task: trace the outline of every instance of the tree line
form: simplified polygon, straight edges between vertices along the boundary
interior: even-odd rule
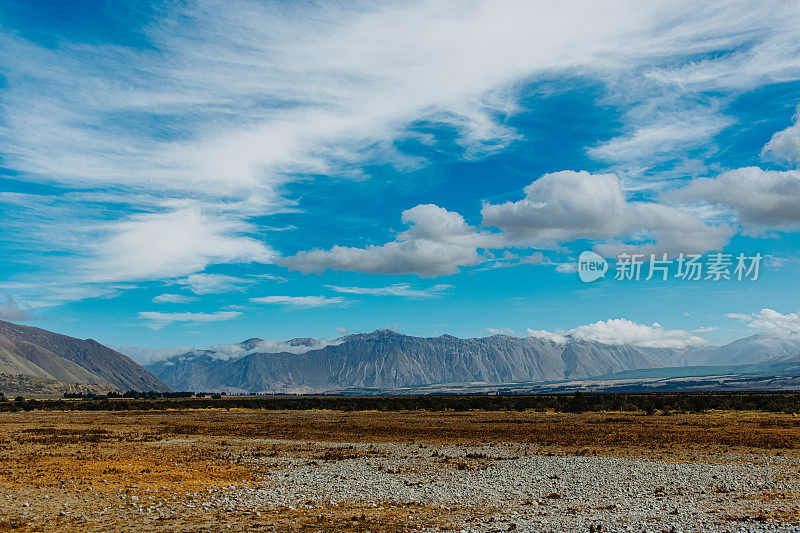
[[[134,392],[100,396],[88,394],[73,395],[69,398],[40,400],[17,397],[10,401],[0,394],[0,412],[8,412],[37,410],[110,411],[217,408],[230,408],[272,410],[398,411],[409,410],[438,411],[551,411],[573,413],[604,411],[641,412],[648,414],[699,413],[710,410],[759,411],[782,413],[800,413],[800,392],[729,392],[585,393],[577,391],[571,394],[505,395],[434,395],[400,396],[226,396],[219,394],[165,393],[144,393]]]

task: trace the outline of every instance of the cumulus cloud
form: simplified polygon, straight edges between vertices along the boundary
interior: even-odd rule
[[[769,308],[765,308],[757,313],[749,314],[730,313],[726,315],[729,318],[737,319],[745,322],[748,327],[758,330],[761,333],[782,338],[800,339],[800,315],[796,313],[789,313],[783,314]]]
[[[185,278],[177,280],[177,283],[187,287],[196,294],[211,294],[222,293],[237,290],[241,290],[242,286],[252,282],[252,280],[219,274],[198,273],[190,275]]]
[[[155,296],[152,300],[153,303],[189,303],[197,300],[197,298],[192,297],[179,294],[172,294],[167,293]]]
[[[568,341],[568,337],[564,333],[563,331],[559,332],[553,332],[545,330],[538,330],[527,328],[526,331],[528,336],[535,338],[552,342],[556,344],[564,344]]]
[[[800,221],[800,171],[793,170],[785,171],[772,171],[754,167],[745,167],[726,172],[716,177],[696,179],[686,187],[675,192],[673,198],[685,200],[703,200],[715,205],[729,209],[737,213],[741,222],[745,224],[773,226],[796,226]]]
[[[657,323],[650,325],[641,324],[625,319],[611,319],[604,321],[600,321],[572,329],[569,333],[574,339],[591,340],[607,344],[627,344],[641,347],[660,348],[674,348],[678,349],[706,343],[704,339],[687,331],[681,330],[667,330]]]
[[[675,207],[651,202],[627,202],[619,177],[614,174],[594,174],[584,171],[562,171],[544,175],[524,189],[525,196],[522,200],[500,204],[484,204],[482,211],[484,225],[498,227],[508,234],[508,242],[554,247],[560,243],[583,239],[589,239],[609,242],[597,246],[598,252],[611,255],[629,247],[635,247],[641,251],[684,252],[702,252],[719,249],[726,244],[732,233],[730,227],[709,225],[698,217]]]
[[[452,285],[444,284],[437,284],[425,289],[415,289],[409,284],[403,283],[382,287],[344,287],[340,286],[326,285],[327,287],[335,292],[353,294],[379,296],[398,296],[416,299],[426,299],[435,297],[452,288]]]
[[[292,296],[274,295],[270,296],[252,298],[249,300],[255,303],[275,304],[289,307],[302,308],[315,308],[346,305],[350,302],[342,297],[310,296]]]
[[[789,127],[781,131],[774,134],[770,140],[764,147],[761,154],[762,158],[773,161],[791,163],[795,164],[800,163],[800,114],[795,117],[794,123]]]
[[[5,302],[0,305],[0,320],[4,320],[14,322],[19,322],[29,320],[32,318],[29,308],[21,307],[11,296],[0,291],[0,294]]]
[[[524,188],[525,197],[521,200],[497,205],[486,203],[481,210],[483,225],[500,227],[507,232],[512,240],[522,242],[542,243],[560,241],[571,241],[579,238],[604,239],[613,237],[621,233],[625,227],[626,200],[617,176],[613,174],[591,174],[587,172],[562,171],[546,174]]]
[[[402,212],[402,221],[410,227],[397,236],[396,240],[382,245],[372,245],[362,248],[335,246],[328,250],[317,249],[300,252],[279,262],[293,270],[304,272],[321,272],[327,269],[333,270],[388,274],[416,274],[422,276],[434,276],[456,273],[460,267],[478,264],[484,259],[479,252],[480,248],[499,247],[500,243],[498,236],[487,232],[482,232],[467,224],[461,215],[432,204],[423,204]]]
[[[586,171],[561,171],[544,175],[523,189],[525,196],[522,200],[500,204],[484,203],[481,211],[483,227],[498,227],[502,233],[469,226],[461,215],[431,204],[420,205],[403,212],[401,220],[410,226],[393,241],[379,246],[373,245],[362,248],[335,246],[328,250],[303,251],[280,261],[284,266],[304,272],[321,272],[327,269],[387,274],[417,274],[421,276],[434,276],[456,273],[461,266],[472,266],[488,260],[495,260],[495,266],[514,265],[525,263],[553,264],[537,252],[523,259],[508,251],[499,259],[480,252],[510,246],[529,246],[559,248],[563,243],[584,239],[599,241],[595,249],[608,257],[624,251],[680,253],[698,253],[721,249],[734,233],[728,225],[710,225],[696,215],[675,207],[658,203],[628,201],[617,174],[593,174]]]
[[[217,311],[212,313],[196,312],[183,312],[169,313],[161,312],[147,311],[138,313],[139,318],[149,321],[148,327],[157,330],[176,322],[199,323],[205,323],[230,320],[240,316],[242,313],[238,311]]]
[[[705,344],[706,340],[696,335],[692,332],[681,330],[667,330],[657,323],[650,325],[641,324],[625,319],[609,319],[590,324],[582,325],[567,331],[550,332],[542,330],[528,330],[528,335],[562,344],[570,340],[587,340],[612,345],[629,345],[650,348],[667,348],[680,349]]]
[[[728,224],[713,225],[707,223],[697,216],[676,207],[654,203],[630,202],[626,215],[628,224],[627,231],[617,239],[594,246],[597,252],[608,257],[624,252],[651,253],[666,253],[674,255],[682,252],[689,253],[702,253],[714,250],[721,250],[729,241],[734,231]]]

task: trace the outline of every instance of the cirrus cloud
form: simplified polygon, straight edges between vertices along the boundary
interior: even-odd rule
[[[346,305],[350,302],[342,297],[310,296],[296,296],[274,295],[272,296],[258,297],[249,299],[251,302],[258,303],[272,304],[297,308],[315,308]]]
[[[452,285],[444,284],[439,284],[423,289],[413,289],[410,284],[402,283],[383,287],[347,287],[328,285],[324,285],[335,292],[353,294],[379,296],[397,296],[415,299],[427,299],[439,296],[444,292],[454,287]]]
[[[193,297],[177,294],[172,294],[167,293],[155,296],[151,301],[154,303],[189,303],[197,300],[198,299]]]
[[[243,314],[238,311],[217,311],[212,313],[196,312],[183,312],[169,313],[161,312],[147,311],[138,313],[139,318],[149,321],[148,327],[157,330],[176,322],[199,323],[205,323],[231,320]]]

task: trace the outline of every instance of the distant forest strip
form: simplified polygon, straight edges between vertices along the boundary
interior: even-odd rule
[[[748,411],[760,411],[782,413],[800,413],[800,392],[760,392],[625,393],[589,393],[522,395],[435,395],[413,396],[282,396],[268,397],[246,396],[193,396],[186,393],[160,394],[146,393],[128,393],[117,397],[95,396],[91,395],[60,399],[43,400],[0,397],[0,412],[12,412],[37,410],[60,411],[112,411],[190,409],[314,410],[353,411],[550,411],[575,413],[605,411],[642,412],[647,414],[700,413],[711,410]]]

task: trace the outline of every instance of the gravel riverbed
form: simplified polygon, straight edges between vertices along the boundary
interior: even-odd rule
[[[353,530],[370,531],[368,514],[392,512],[396,530],[493,532],[504,531],[668,531],[800,531],[796,525],[800,503],[796,493],[800,459],[790,456],[725,453],[690,461],[573,454],[552,454],[524,444],[462,445],[431,445],[406,443],[342,444],[257,440],[260,447],[275,445],[284,451],[267,454],[248,453],[254,439],[231,444],[230,460],[258,474],[254,482],[211,488],[170,497],[136,487],[105,491],[96,487],[48,492],[48,498],[35,489],[6,494],[5,503],[34,530],[42,519],[62,520],[66,529],[114,529],[125,523],[141,523],[143,530],[169,530],[170,522],[180,531],[182,520],[192,518],[198,530],[271,530],[314,529],[306,520],[319,512],[319,531],[337,531],[333,524],[325,525],[332,513],[347,521]],[[202,441],[187,440],[183,446],[203,445]],[[99,495],[102,506],[89,505]]]

